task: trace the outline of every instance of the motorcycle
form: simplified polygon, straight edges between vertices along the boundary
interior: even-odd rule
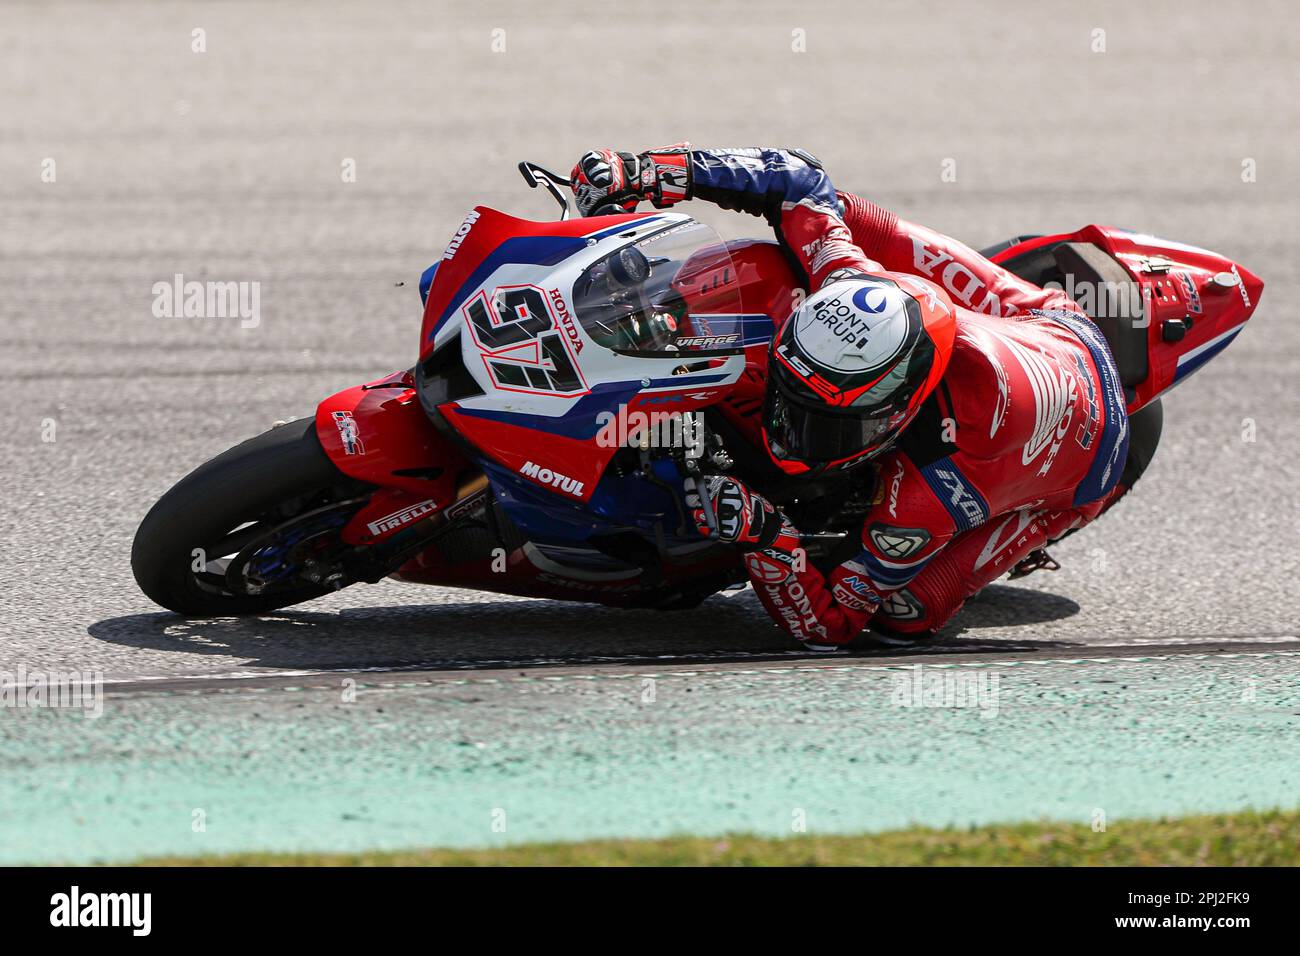
[[[681,610],[748,581],[736,550],[700,535],[682,501],[703,474],[733,472],[782,507],[803,532],[809,562],[829,568],[852,553],[874,490],[860,479],[790,480],[762,452],[761,418],[769,341],[800,300],[799,282],[775,241],[751,239],[723,242],[710,228],[681,213],[655,211],[577,219],[570,216],[563,178],[533,163],[518,165],[527,183],[548,190],[562,209],[559,221],[529,222],[480,205],[471,210],[419,285],[425,306],[415,366],[336,393],[320,403],[314,416],[275,427],[204,463],[169,490],[144,517],[132,545],[132,568],[140,588],[155,603],[186,616],[261,614],[384,577],[431,585],[623,607]],[[1146,408],[1224,349],[1239,334],[1257,305],[1263,283],[1240,265],[1207,250],[1121,229],[1090,225],[1069,234],[1016,237],[983,253],[1034,284],[1060,283],[1093,318],[1114,351],[1131,416]]]

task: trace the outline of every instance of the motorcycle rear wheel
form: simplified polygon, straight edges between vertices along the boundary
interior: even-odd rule
[[[336,533],[373,489],[337,471],[318,441],[313,418],[306,418],[279,426],[232,448],[195,469],[165,494],[144,517],[133,542],[131,564],[139,588],[155,603],[183,615],[198,617],[257,615],[329,594],[338,585],[309,579],[308,574],[317,559],[344,548]]]

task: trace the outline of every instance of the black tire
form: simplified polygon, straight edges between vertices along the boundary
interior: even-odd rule
[[[230,449],[195,469],[166,493],[145,516],[134,538],[131,561],[133,573],[142,591],[157,604],[186,616],[225,616],[259,614],[318,597],[334,589],[302,581],[290,589],[261,594],[214,593],[211,587],[204,587],[191,567],[194,549],[207,549],[244,523],[318,494],[338,489],[336,498],[367,487],[339,473],[323,450],[316,435],[314,419],[305,418],[275,428]]]

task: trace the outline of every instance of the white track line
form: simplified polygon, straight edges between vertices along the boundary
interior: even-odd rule
[[[286,678],[377,673],[398,674],[425,671],[472,670],[476,667],[500,669],[512,667],[621,665],[632,666],[689,661],[693,664],[709,664],[705,654],[595,656],[569,659],[544,657],[513,659],[456,660],[457,667],[448,667],[449,661],[427,661],[408,665],[356,666],[323,669],[234,671],[209,673],[152,675],[102,679],[104,685],[139,684],[152,682],[273,680]],[[1273,635],[1253,638],[1238,636],[1228,637],[1136,638],[1091,646],[1110,649],[1207,645],[1235,641],[1257,645],[1300,643],[1300,635]],[[1019,660],[973,660],[969,662],[925,665],[932,667],[1015,665],[1025,663],[1134,661],[1165,658],[1109,657],[1056,657]],[[740,663],[749,658],[775,663],[783,652],[716,652],[720,664]],[[922,648],[903,645],[898,648],[900,653],[920,651],[915,662],[920,664],[925,654],[979,654],[968,646],[952,650],[938,644]],[[914,666],[910,664],[869,665],[870,658],[860,658],[861,663],[846,663],[840,666],[846,669],[889,669]],[[1019,653],[1014,641],[1004,651],[991,641],[986,652]],[[790,669],[825,670],[838,656],[825,657],[827,663]],[[1210,655],[1165,655],[1169,657],[1234,656],[1231,651]],[[0,690],[14,689],[17,684],[11,680],[0,683]],[[807,660],[805,652],[790,650],[784,653]],[[754,673],[780,673],[782,669],[766,667]],[[1086,654],[1090,645],[1078,645],[1077,650]]]

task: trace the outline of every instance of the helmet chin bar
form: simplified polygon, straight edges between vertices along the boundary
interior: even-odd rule
[[[892,449],[942,375],[951,346],[951,314],[931,315],[930,307],[889,277],[860,276],[827,285],[803,302],[772,342],[769,351],[768,385],[764,411],[764,431],[770,457],[786,474],[838,472],[856,468]]]
[[[775,440],[767,438],[768,451],[774,459],[794,463],[809,469],[808,476],[815,477],[831,470],[846,472],[857,468],[875,459],[890,449],[901,435],[901,430],[890,436],[879,444],[854,456],[831,462],[812,462],[792,457],[787,449]]]

